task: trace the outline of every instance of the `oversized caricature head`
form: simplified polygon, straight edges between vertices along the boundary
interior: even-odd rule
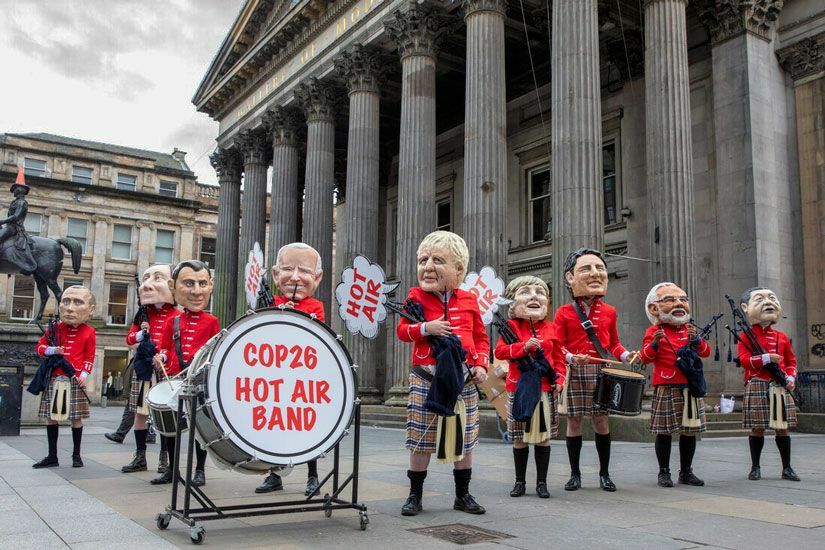
[[[601,252],[588,248],[579,248],[569,253],[564,263],[564,275],[567,287],[574,297],[589,297],[596,296],[600,297],[606,294],[608,283],[607,269]]]
[[[213,287],[213,283],[209,269],[204,263],[198,260],[187,260],[179,263],[173,270],[169,286],[173,293],[175,302],[191,312],[196,313],[202,311],[208,306]]]
[[[540,278],[533,276],[522,276],[516,278],[509,283],[505,291],[505,297],[513,301],[509,308],[509,314],[510,318],[530,319],[534,321],[540,321],[547,318],[550,291],[546,283]]]
[[[466,275],[469,258],[469,250],[463,238],[454,233],[446,231],[436,231],[427,235],[420,244],[417,251],[417,275],[419,286],[424,290],[430,292],[437,291],[441,292],[455,290],[461,283]]]
[[[684,325],[689,322],[691,309],[688,298],[684,290],[670,282],[663,282],[654,286],[647,295],[645,302],[645,308],[647,316],[651,323],[655,325],[661,324]]]
[[[313,295],[323,277],[322,261],[319,253],[312,247],[304,243],[296,242],[281,247],[277,254],[276,263],[272,268],[273,281],[282,294],[296,302]]]
[[[96,305],[96,301],[93,295],[89,289],[85,287],[74,285],[63,290],[59,306],[60,321],[74,328],[87,322],[95,311]]]
[[[157,264],[147,268],[143,273],[138,291],[142,305],[153,305],[160,306],[175,303],[169,283],[172,275],[172,266],[168,264]]]
[[[751,325],[765,325],[776,323],[781,316],[782,310],[779,299],[773,291],[764,287],[755,287],[747,290],[743,293],[740,302],[740,306],[747,317]]]

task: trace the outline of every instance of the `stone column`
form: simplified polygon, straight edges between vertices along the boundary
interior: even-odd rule
[[[336,70],[346,81],[349,94],[349,123],[346,171],[346,206],[343,210],[345,220],[338,219],[339,227],[343,226],[347,231],[337,232],[338,244],[344,251],[340,257],[345,265],[349,265],[357,254],[365,255],[373,261],[377,261],[378,243],[377,221],[379,217],[379,111],[380,99],[379,92],[384,64],[379,50],[356,45],[350,51],[344,52],[335,62]],[[375,351],[377,342],[357,335],[348,339],[348,347],[358,365],[359,391],[362,401],[366,403],[380,403],[380,393],[376,385],[376,372],[378,360]]]
[[[273,198],[270,211],[268,265],[270,267],[275,264],[277,252],[281,246],[298,241],[300,237],[298,229],[298,211],[301,198],[298,194],[299,161],[297,144],[297,134],[301,121],[297,109],[277,106],[264,115],[264,122],[273,144],[273,167],[271,193]]]
[[[436,147],[435,98],[435,68],[437,47],[448,28],[446,15],[443,9],[432,4],[418,4],[411,2],[405,11],[397,10],[385,25],[386,32],[397,44],[402,66],[402,95],[399,148],[398,209],[396,272],[401,284],[396,293],[399,300],[405,299],[411,286],[416,284],[416,254],[418,245],[424,236],[435,229],[435,151]],[[410,347],[394,339],[393,361],[388,370],[388,383],[392,384],[388,404],[405,405],[408,386]]]
[[[694,296],[695,286],[694,260],[693,191],[693,163],[691,129],[690,98],[686,29],[686,0],[649,0],[645,6],[645,77],[646,89],[645,96],[647,185],[652,223],[652,246],[651,257],[658,262],[654,268],[656,281],[672,281],[681,286],[689,296]]]
[[[506,0],[463,0],[464,16],[467,27],[465,120],[464,125],[464,227],[463,232],[470,250],[470,267],[476,271],[484,265],[491,265],[501,277],[506,278],[506,251],[504,235],[504,207],[506,194],[507,144],[504,23]]]
[[[219,207],[216,242],[215,275],[215,285],[213,293],[213,314],[218,317],[223,327],[235,320],[237,310],[238,282],[240,272],[238,250],[240,219],[240,189],[242,169],[240,155],[234,150],[219,149],[210,156],[210,161],[217,174],[220,187]]]
[[[260,130],[246,130],[239,135],[236,142],[243,158],[244,174],[244,187],[242,197],[242,217],[239,246],[239,263],[242,267],[246,263],[249,251],[253,248],[254,243],[258,242],[262,251],[265,251],[266,227],[266,209],[267,171],[270,148],[264,132]]]
[[[48,216],[47,236],[50,238],[57,238],[63,236],[62,229],[63,225],[63,221],[67,218],[67,214],[65,210],[61,208],[47,208],[44,215]]]
[[[557,308],[568,301],[569,297],[564,285],[563,264],[567,254],[573,249],[581,247],[603,248],[604,240],[602,172],[601,94],[600,89],[597,0],[554,0],[552,16],[552,60],[551,65],[552,95],[552,233],[553,307]]]
[[[334,91],[329,85],[314,78],[309,78],[295,89],[295,96],[304,108],[307,122],[307,151],[305,177],[305,195],[303,215],[303,241],[312,246],[320,253],[325,274],[317,291],[319,301],[323,301],[328,317],[333,314],[331,297],[332,281],[336,275],[332,270],[334,160],[335,156],[334,115]]]
[[[152,246],[152,232],[155,227],[155,223],[144,220],[139,220],[135,223],[138,229],[137,262],[137,267],[138,277],[141,277],[143,273],[150,265],[150,258]]]
[[[109,245],[108,229],[112,222],[112,217],[96,215],[91,218],[95,225],[91,278],[90,289],[91,293],[95,296],[98,303],[93,319],[104,319],[104,313],[108,298],[105,294],[105,267]]]

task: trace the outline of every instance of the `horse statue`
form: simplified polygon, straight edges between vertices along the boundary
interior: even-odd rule
[[[32,253],[37,267],[32,273],[40,299],[39,309],[29,322],[29,324],[34,324],[41,319],[51,290],[59,304],[62,294],[62,290],[58,284],[57,279],[62,269],[64,254],[62,247],[66,248],[70,253],[72,262],[72,269],[76,275],[80,270],[82,253],[82,246],[77,240],[70,238],[55,238],[31,237],[32,247]],[[23,274],[19,267],[6,259],[5,251],[8,246],[2,246],[0,250],[0,274]],[[7,245],[13,245],[10,241]]]

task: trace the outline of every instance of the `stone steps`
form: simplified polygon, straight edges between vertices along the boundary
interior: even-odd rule
[[[730,414],[712,413],[706,413],[706,423],[707,431],[702,434],[702,438],[739,437],[747,437],[751,430],[742,428],[742,413],[735,412]]]

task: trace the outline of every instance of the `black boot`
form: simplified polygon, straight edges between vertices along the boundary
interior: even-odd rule
[[[600,463],[600,470],[599,474],[600,482],[600,487],[604,490],[610,492],[616,492],[616,487],[609,476],[609,466],[611,450],[611,441],[610,434],[600,434],[596,433],[595,438],[596,448]]]
[[[133,460],[128,464],[121,468],[122,473],[131,473],[143,471],[147,471],[147,464],[145,454],[145,450],[136,450]]]
[[[534,454],[537,472],[536,494],[541,498],[549,498],[550,494],[547,488],[546,478],[550,459],[550,445],[546,446],[536,446],[534,449]]]
[[[277,473],[271,472],[265,479],[263,484],[259,486],[255,489],[255,493],[261,494],[275,491],[283,489],[283,483],[281,478]]]
[[[407,516],[413,516],[421,512],[422,507],[423,484],[427,475],[427,471],[418,471],[408,470],[407,475],[410,480],[410,493],[401,510],[402,515]]]
[[[673,487],[674,485],[671,477],[671,473],[669,468],[660,468],[657,482],[658,486],[663,487]]]
[[[83,467],[84,465],[80,455],[80,450],[82,438],[83,426],[76,428],[72,428],[73,449],[72,460],[72,466],[76,468],[79,467]]]
[[[50,424],[46,426],[48,449],[48,455],[44,458],[31,466],[36,469],[52,467],[59,467],[59,462],[57,456],[57,444],[58,430],[59,428],[57,424]]]
[[[195,487],[200,487],[206,484],[205,471],[202,469],[196,469],[192,478],[191,485]]]
[[[526,491],[526,472],[529,455],[529,447],[519,448],[513,447],[513,452],[515,472],[515,483],[512,490],[510,492],[510,497],[519,497],[524,495]]]
[[[169,467],[169,463],[168,452],[163,449],[159,454],[159,460],[157,469],[157,473],[162,473],[166,471]]]
[[[800,479],[791,466],[791,440],[790,436],[780,436],[776,435],[775,441],[780,454],[783,469],[781,475],[782,479],[794,481],[800,481]]]
[[[152,485],[156,485],[167,484],[172,483],[173,479],[173,473],[172,468],[169,468],[160,476],[151,480],[150,482]]]
[[[761,454],[764,444],[764,436],[759,436],[749,435],[749,445],[752,462],[752,467],[748,477],[749,480],[757,480],[761,479],[761,470],[760,466]]]
[[[484,514],[486,511],[484,507],[477,503],[473,496],[469,492],[469,485],[472,473],[472,468],[466,469],[454,469],[455,490],[456,496],[454,503],[454,509],[477,515]]]
[[[567,491],[574,491],[581,488],[581,474],[579,465],[581,448],[582,448],[582,436],[568,436],[566,439],[566,444],[571,471],[571,477],[563,488]]]

